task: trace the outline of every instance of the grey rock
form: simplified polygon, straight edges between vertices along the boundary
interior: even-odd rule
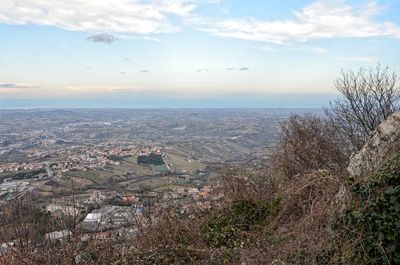
[[[382,122],[374,132],[371,138],[358,153],[353,154],[350,159],[350,162],[348,167],[348,171],[351,176],[363,176],[365,177],[377,171],[388,161],[400,154],[400,111],[398,111],[389,116],[384,122]]]

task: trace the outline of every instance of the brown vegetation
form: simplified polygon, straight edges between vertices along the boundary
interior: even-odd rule
[[[280,195],[282,198],[281,209],[275,217],[264,230],[263,235],[259,237],[259,247],[251,248],[244,253],[243,258],[250,263],[259,264],[335,264],[331,259],[327,252],[332,246],[333,233],[332,226],[337,220],[346,202],[344,197],[337,196],[343,188],[343,184],[339,178],[324,171],[319,171],[303,175],[299,175],[287,184]]]
[[[344,174],[348,159],[350,154],[345,145],[338,130],[321,117],[313,116],[307,116],[303,117],[297,116],[291,116],[289,119],[281,123],[281,132],[280,139],[273,158],[273,166],[277,169],[283,172],[288,179],[297,174],[303,174],[311,172],[315,170],[326,169],[339,175]]]

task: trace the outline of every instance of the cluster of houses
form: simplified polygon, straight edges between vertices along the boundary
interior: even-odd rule
[[[151,148],[149,147],[141,147],[134,145],[127,145],[123,147],[118,145],[114,146],[104,145],[99,145],[91,148],[79,146],[72,146],[64,149],[44,152],[38,152],[35,154],[31,154],[28,156],[32,158],[47,157],[68,157],[65,159],[49,163],[50,169],[62,172],[67,172],[73,170],[80,170],[84,171],[92,169],[103,168],[109,165],[119,165],[120,162],[113,158],[120,157],[127,157],[137,155],[148,155],[152,153],[161,154],[160,148],[156,147]],[[23,162],[19,163],[0,163],[0,173],[16,172],[26,170],[36,170],[44,167],[44,163],[30,162]]]
[[[24,162],[20,163],[1,163],[0,166],[0,173],[15,172],[17,172],[23,170],[32,170],[39,169],[43,167],[43,163],[31,162]]]

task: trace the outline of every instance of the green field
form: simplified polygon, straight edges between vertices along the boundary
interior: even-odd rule
[[[137,157],[133,156],[131,157],[125,158],[120,161],[120,165],[112,165],[107,167],[103,169],[99,169],[84,171],[72,171],[62,174],[71,177],[76,177],[89,180],[96,184],[103,184],[107,182],[110,177],[116,178],[118,180],[124,179],[129,174],[149,175],[154,174],[150,167],[146,166],[138,165],[137,162]]]
[[[106,168],[83,171],[70,171],[62,174],[61,179],[55,180],[56,182],[54,188],[58,190],[62,190],[70,187],[70,180],[74,179],[75,184],[81,187],[89,185],[98,185],[102,186],[111,184],[124,189],[135,189],[139,187],[149,187],[153,190],[158,190],[169,189],[173,187],[181,187],[187,185],[186,181],[177,180],[176,176],[156,176],[155,172],[163,173],[168,171],[166,165],[154,166],[156,165],[139,165],[137,162],[137,156],[132,156],[130,157],[126,157],[120,160],[120,164],[107,166]],[[191,161],[178,154],[167,154],[165,158],[167,163],[172,165],[171,170],[181,171],[192,172],[199,170],[205,169],[206,165],[195,161]]]
[[[168,164],[172,164],[171,169],[173,171],[182,171],[193,172],[197,170],[202,170],[206,168],[206,165],[202,163],[195,161],[189,159],[183,156],[171,153],[167,153],[165,157],[165,159]]]

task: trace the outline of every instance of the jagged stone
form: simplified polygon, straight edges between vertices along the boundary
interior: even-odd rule
[[[374,132],[371,138],[358,153],[351,155],[348,171],[351,176],[366,176],[377,171],[388,161],[400,154],[400,111],[398,111],[389,116],[384,122],[382,122]]]

